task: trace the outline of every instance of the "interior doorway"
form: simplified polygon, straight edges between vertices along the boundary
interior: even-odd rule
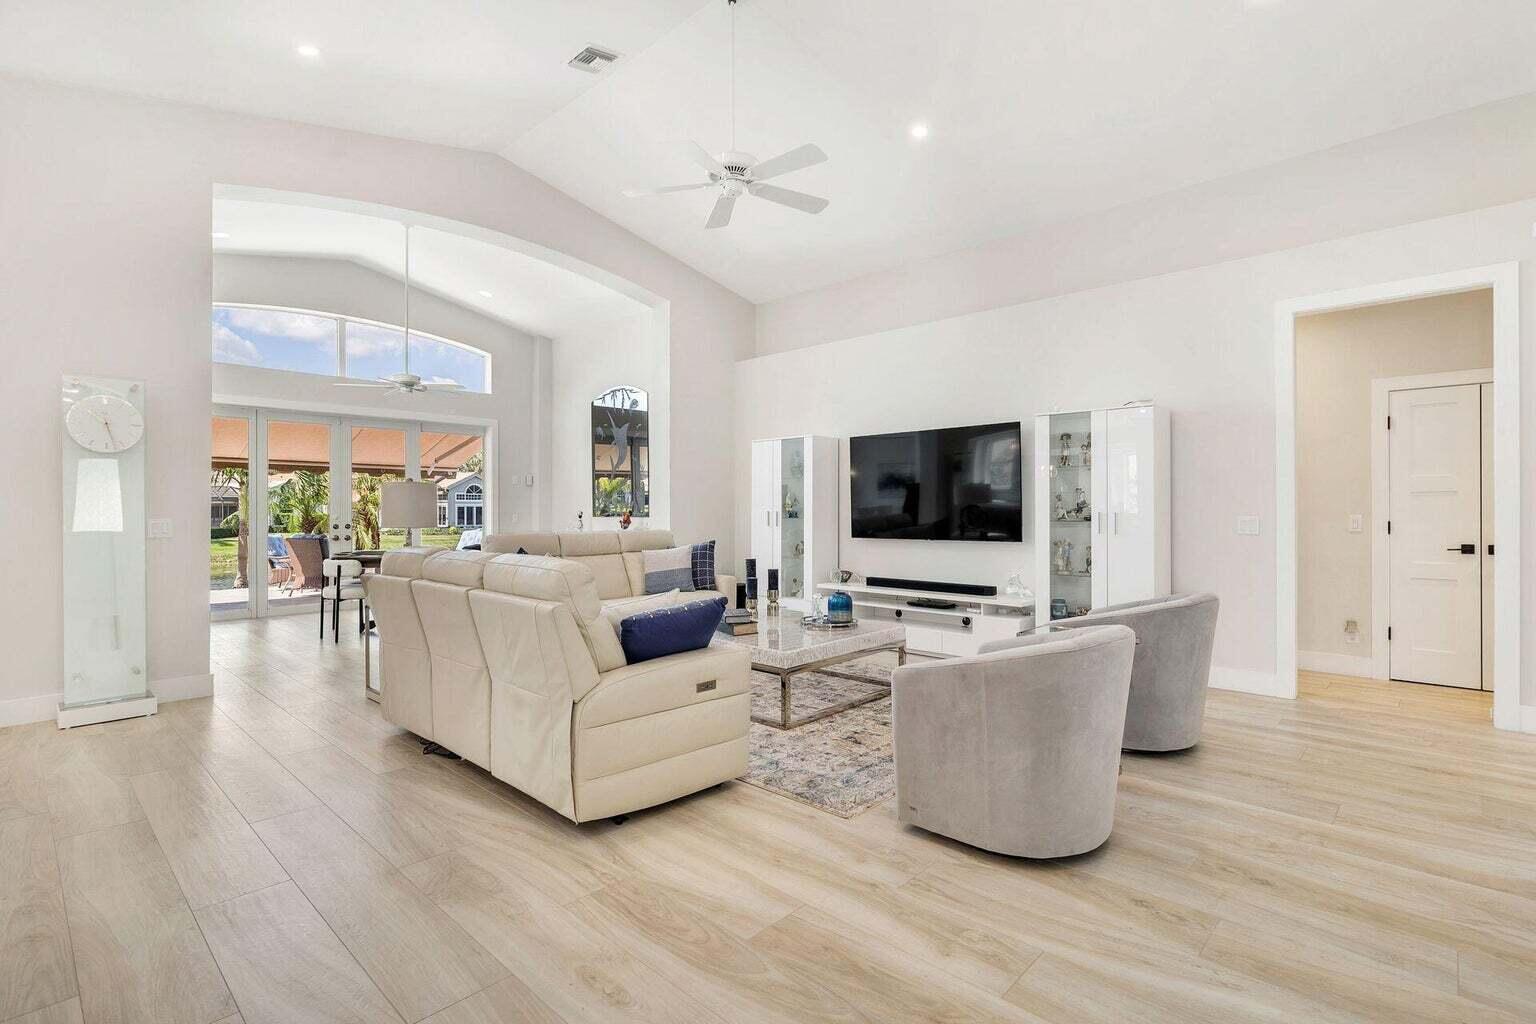
[[[1373,491],[1387,495],[1382,523],[1375,524],[1384,538],[1385,555],[1373,569],[1373,603],[1386,611],[1385,649],[1374,660],[1375,673],[1395,680],[1487,690],[1493,690],[1492,588],[1495,547],[1491,509],[1493,491],[1491,370],[1374,382],[1373,409],[1387,408],[1379,425],[1373,469]]]
[[[1420,299],[1482,291],[1491,292],[1492,354],[1492,389],[1478,397],[1492,408],[1489,464],[1496,468],[1485,485],[1493,492],[1488,504],[1497,541],[1491,574],[1491,592],[1486,613],[1493,626],[1490,647],[1493,724],[1508,731],[1521,729],[1521,505],[1520,482],[1521,400],[1519,291],[1520,267],[1514,262],[1364,286],[1277,302],[1276,307],[1276,655],[1275,696],[1295,698],[1306,650],[1299,645],[1301,609],[1299,579],[1307,567],[1299,545],[1302,497],[1298,483],[1303,462],[1299,441],[1305,411],[1298,387],[1298,325],[1312,314],[1356,310]],[[1345,530],[1364,530],[1366,517],[1356,512],[1347,516]],[[1373,530],[1372,544],[1385,541]]]

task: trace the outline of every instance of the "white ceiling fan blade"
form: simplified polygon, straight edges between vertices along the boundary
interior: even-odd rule
[[[443,392],[458,392],[466,390],[465,386],[457,382],[447,381],[440,382],[436,381],[424,382],[420,387],[425,390]]]
[[[829,205],[829,200],[797,191],[771,185],[753,182],[749,187],[750,193],[758,197],[811,214],[818,214]]]
[[[713,186],[714,182],[702,182],[700,183],[659,187],[647,189],[641,188],[626,188],[622,190],[622,194],[629,198],[650,197],[679,192],[708,188]]]
[[[696,142],[688,141],[677,144],[678,151],[692,161],[712,174],[721,177],[727,177],[727,172],[717,159]]]
[[[755,165],[750,172],[752,179],[759,181],[785,174],[825,162],[828,158],[824,151],[814,144],[806,144]]]
[[[333,386],[344,387],[377,389],[386,388],[392,388],[396,386],[393,382],[381,381],[370,381],[366,382],[360,381],[341,381],[333,382]]]
[[[722,228],[729,225],[736,199],[728,196],[721,196],[716,202],[706,223],[706,229]]]

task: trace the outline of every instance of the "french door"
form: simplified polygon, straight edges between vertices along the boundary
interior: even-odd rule
[[[322,561],[330,547],[391,549],[415,542],[440,547],[456,547],[463,527],[442,515],[438,527],[411,531],[389,528],[378,519],[382,487],[391,481],[429,479],[438,483],[441,505],[474,506],[474,526],[490,526],[489,473],[485,465],[486,429],[255,408],[215,406],[213,422],[213,456],[210,501],[210,601],[212,618],[262,617],[317,608],[322,580]]]

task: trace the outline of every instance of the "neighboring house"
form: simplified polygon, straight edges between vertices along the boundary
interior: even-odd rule
[[[468,473],[439,483],[438,512],[438,526],[445,527],[477,528],[483,526],[484,484],[480,474]]]
[[[233,484],[211,484],[210,489],[210,507],[211,527],[218,527],[231,515],[239,510],[240,485]]]

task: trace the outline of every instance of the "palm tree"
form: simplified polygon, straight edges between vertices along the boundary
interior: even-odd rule
[[[218,488],[231,486],[236,488],[238,497],[237,510],[220,522],[220,527],[237,527],[237,562],[234,588],[247,587],[247,554],[249,539],[249,469],[244,467],[224,467],[213,471],[211,481],[213,487]]]
[[[631,497],[630,493],[631,481],[628,475],[598,477],[595,483],[594,516],[618,516],[631,508]]]
[[[329,518],[329,484],[328,473],[317,473],[306,470],[296,470],[289,479],[269,491],[269,518],[274,527],[282,532],[307,534],[321,532]]]
[[[382,543],[379,515],[382,482],[402,479],[397,475],[374,475],[363,473],[353,473],[353,529],[356,542],[366,549],[379,549]]]

